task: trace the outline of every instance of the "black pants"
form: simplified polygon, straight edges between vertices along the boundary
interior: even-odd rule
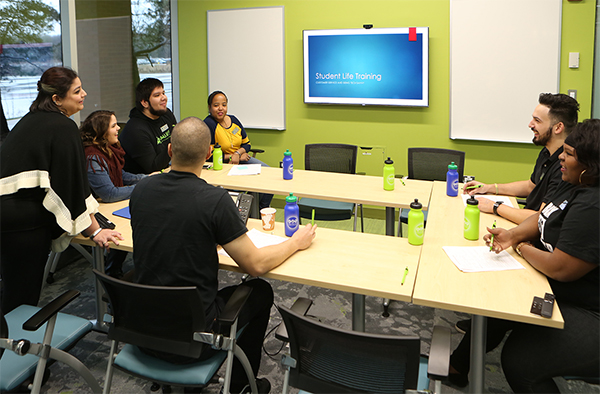
[[[559,376],[575,376],[590,377],[599,376],[600,370],[600,314],[562,302],[560,309],[565,322],[564,330],[489,318],[487,326],[487,335],[486,352],[491,351],[500,344],[508,331],[512,330],[502,350],[501,361],[505,376],[512,390],[516,393],[560,393],[552,378]],[[459,372],[465,374],[470,370],[470,335],[467,333],[451,356],[451,365]]]
[[[53,215],[41,206],[41,200],[34,197],[30,198],[1,198],[1,208],[0,267],[0,273],[2,277],[2,292],[1,296],[2,308],[2,313],[6,314],[22,304],[37,305],[41,293],[44,271],[52,240],[56,235],[56,226]]]

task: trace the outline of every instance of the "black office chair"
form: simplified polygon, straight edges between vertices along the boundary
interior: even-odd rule
[[[53,360],[58,360],[68,365],[81,375],[95,394],[102,390],[94,377],[81,361],[67,352],[71,348],[93,328],[91,322],[85,319],[59,312],[63,308],[81,294],[75,290],[69,290],[59,296],[42,308],[26,305],[22,305],[2,316],[0,327],[0,392],[16,391],[21,392],[29,389],[34,394],[39,393],[44,380],[46,367]],[[6,348],[10,352],[3,352]]]
[[[304,315],[305,310],[299,312],[283,307],[279,307],[287,332],[291,355],[283,358],[286,368],[283,391],[286,394],[290,386],[312,393],[403,393],[409,390],[429,390],[429,379],[437,379],[434,392],[439,392],[442,378],[447,377],[449,370],[450,342],[450,329],[439,326],[434,327],[429,358],[420,356],[420,339],[416,336],[398,336],[371,334],[330,327]]]
[[[357,153],[358,147],[353,145],[341,144],[307,144],[305,147],[305,169],[307,170],[355,174],[356,170]],[[312,212],[314,208],[316,220],[333,221],[350,219],[354,214],[354,221],[353,230],[356,231],[357,225],[357,212],[360,207],[361,224],[361,232],[364,232],[363,213],[362,204],[324,200],[308,198],[302,198],[298,203],[301,218],[312,219]]]
[[[249,287],[241,286],[234,292],[218,320],[222,327],[230,327],[230,335],[205,332],[207,324],[204,313],[204,307],[198,287],[170,287],[142,285],[124,281],[110,277],[94,269],[93,272],[102,285],[108,297],[113,317],[109,325],[108,338],[112,340],[110,355],[106,375],[104,393],[110,392],[113,370],[113,366],[127,373],[167,386],[204,387],[211,383],[224,383],[223,393],[229,394],[233,356],[237,357],[243,366],[251,384],[253,393],[257,393],[253,372],[246,355],[236,344],[236,338],[241,330],[237,331],[237,317],[252,291]],[[206,360],[179,365],[151,356],[141,351],[140,347],[159,352],[191,358],[197,358],[210,347],[220,351]],[[226,359],[227,363],[225,378],[220,378],[215,375]],[[119,342],[124,342],[125,346],[117,353]]]
[[[408,178],[413,179],[435,181],[433,180],[445,181],[448,169],[448,165],[453,162],[458,166],[459,182],[462,182],[464,172],[465,152],[455,150],[432,148],[408,148]],[[400,212],[398,228],[398,235],[402,237],[402,223],[408,224],[408,215],[409,209],[402,209]],[[424,211],[425,219],[425,224],[427,219],[427,211]]]

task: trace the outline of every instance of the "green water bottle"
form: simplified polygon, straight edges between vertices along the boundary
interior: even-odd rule
[[[470,240],[479,240],[479,228],[480,212],[478,206],[478,200],[472,196],[466,201],[467,203],[464,215],[464,235],[465,239]]]
[[[383,175],[383,189],[389,191],[393,191],[395,186],[395,170],[393,165],[393,161],[389,158],[384,162]]]
[[[223,166],[223,153],[220,145],[218,143],[214,145],[213,158],[213,169],[216,170],[222,170]]]
[[[424,227],[424,215],[422,209],[422,204],[418,202],[418,199],[415,199],[410,205],[411,209],[408,214],[408,242],[412,245],[423,245]]]

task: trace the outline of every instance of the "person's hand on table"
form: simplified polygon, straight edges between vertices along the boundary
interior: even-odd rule
[[[478,194],[486,194],[494,192],[494,185],[489,185],[476,181],[470,181],[463,185],[463,194],[467,194],[471,195]],[[470,188],[468,187],[478,186],[478,185],[482,185],[479,187]]]
[[[98,234],[94,236],[92,240],[99,246],[107,250],[110,250],[109,242],[113,242],[115,245],[119,245],[119,241],[124,239],[121,234],[117,231],[108,229],[102,229]]]
[[[296,244],[299,250],[307,249],[311,244],[316,235],[317,224],[313,225],[309,223],[305,226],[300,228],[295,232],[291,238]]]
[[[244,152],[240,157],[239,161],[243,162],[247,162],[250,158],[251,157],[247,154],[249,153]]]
[[[479,203],[478,206],[480,211],[486,213],[493,213],[493,208],[495,203],[496,202],[488,198],[482,197],[477,199]]]
[[[512,246],[517,244],[519,240],[515,240],[512,232],[502,228],[493,228],[487,227],[488,234],[484,235],[483,239],[488,247],[489,247],[491,243],[491,239],[492,233],[494,236],[493,241],[492,250],[499,254],[502,250],[506,250]]]
[[[239,164],[240,160],[240,155],[239,155],[235,152],[230,155],[230,163],[233,164]]]

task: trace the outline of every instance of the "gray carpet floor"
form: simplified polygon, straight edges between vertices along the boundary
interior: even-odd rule
[[[418,306],[402,302],[391,302],[389,317],[382,317],[382,300],[374,297],[366,297],[366,332],[399,335],[413,334],[422,337],[421,352],[427,355],[433,324],[452,328],[453,349],[463,336],[454,329],[455,322],[470,317],[464,314]],[[66,308],[65,312],[91,319],[95,319],[94,283],[90,265],[76,250],[70,248],[61,255],[58,270],[54,276],[55,282],[44,287],[40,304],[43,305],[67,289],[78,289],[82,295]],[[350,330],[352,313],[351,294],[327,289],[273,280],[269,280],[274,290],[276,304],[290,306],[299,297],[307,297],[315,302],[309,313],[320,317],[326,324]],[[110,346],[105,334],[91,331],[70,351],[89,368],[100,384],[104,388],[104,378]],[[51,377],[42,388],[43,393],[83,393],[91,391],[84,381],[69,367],[56,362],[50,367]],[[281,343],[271,332],[264,340],[264,348],[259,377],[267,377],[272,385],[271,393],[281,393],[284,374],[279,362]],[[500,351],[497,349],[487,355],[485,382],[486,390],[491,393],[507,393],[511,391],[503,375],[500,364]],[[150,393],[150,382],[115,371],[111,393]],[[583,382],[558,379],[558,383],[564,393],[600,393],[600,387],[587,384]],[[221,270],[219,279],[222,286],[239,283],[241,275]],[[273,306],[269,328],[275,329],[281,322],[281,317]],[[444,384],[441,390],[446,393],[468,393],[468,387],[462,389]],[[203,393],[219,393],[220,387],[217,383],[204,389]],[[369,227],[383,229],[383,220],[372,219],[376,222],[368,223],[366,232]],[[131,254],[126,262],[126,268],[132,264]],[[184,392],[179,388],[173,388],[174,393]],[[293,388],[291,393],[298,393]]]

